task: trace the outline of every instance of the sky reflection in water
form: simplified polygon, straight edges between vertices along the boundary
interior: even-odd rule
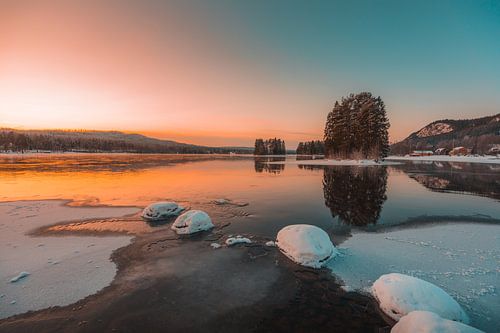
[[[217,198],[227,198],[239,202],[249,202],[248,207],[238,208],[241,212],[225,216],[230,224],[228,231],[253,233],[272,238],[280,228],[289,224],[304,223],[315,224],[334,234],[344,234],[352,228],[374,229],[407,223],[421,223],[431,221],[477,221],[500,222],[500,172],[495,165],[477,165],[462,163],[410,163],[394,166],[371,167],[323,166],[268,164],[269,158],[162,155],[117,155],[54,155],[38,157],[5,157],[0,159],[0,201],[55,199],[70,199],[74,205],[144,206],[157,200],[172,200],[187,203],[193,208],[204,207]]]

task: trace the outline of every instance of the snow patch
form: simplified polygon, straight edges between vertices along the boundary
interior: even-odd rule
[[[265,244],[266,246],[271,247],[276,247],[276,243],[273,241],[267,241]]]
[[[414,332],[419,333],[481,333],[482,331],[459,322],[441,318],[440,316],[432,312],[424,311],[413,311],[401,318],[399,322],[392,328],[391,333],[410,333]]]
[[[301,265],[314,268],[319,268],[324,266],[328,260],[336,256],[338,252],[331,241],[327,233],[320,228],[312,225],[300,224],[286,226],[278,232],[276,243],[281,252],[293,261]]]
[[[142,218],[148,221],[158,221],[163,220],[179,215],[185,208],[174,202],[157,202],[152,204],[151,204],[144,209],[142,213]]]
[[[496,164],[500,164],[500,158],[495,156],[460,156],[438,155],[434,155],[430,156],[390,156],[385,159],[388,161],[424,161],[447,162],[454,162],[475,163]],[[458,167],[457,165],[453,167]]]
[[[438,135],[448,133],[452,131],[453,131],[453,129],[451,125],[446,123],[439,123],[439,122],[427,126],[418,131],[416,135],[421,138]]]
[[[277,164],[300,165],[310,165],[327,166],[331,165],[348,166],[368,166],[391,165],[397,165],[401,164],[397,162],[393,162],[382,160],[384,161],[366,160],[348,160],[326,159],[317,159],[313,160],[293,160],[279,161],[265,162],[268,164]]]
[[[214,249],[216,249],[221,248],[221,244],[217,243],[213,242],[215,243],[211,243],[210,246]]]
[[[21,272],[16,276],[10,279],[10,282],[13,283],[17,282],[21,280],[30,275],[30,273],[28,272],[22,271],[24,272]]]
[[[230,202],[230,200],[222,198],[218,199],[215,199],[213,202],[218,205],[222,205],[229,204]]]
[[[374,282],[372,289],[372,293],[379,303],[381,310],[391,318],[397,321],[402,317],[413,311],[418,310],[430,311],[439,315],[443,318],[462,322],[468,324],[469,320],[467,315],[456,301],[442,289],[431,283],[411,276],[397,273],[382,275],[382,276]]]
[[[235,236],[237,237],[231,237],[227,239],[226,239],[225,243],[227,246],[231,246],[236,244],[245,243],[249,244],[253,242],[248,238],[240,236]]]
[[[191,210],[184,213],[177,218],[171,227],[177,234],[191,234],[199,232],[208,230],[214,227],[214,226],[208,214],[202,211],[198,210]]]

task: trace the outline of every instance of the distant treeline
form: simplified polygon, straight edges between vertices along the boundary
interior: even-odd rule
[[[258,138],[255,142],[254,155],[285,155],[286,153],[285,141],[277,138],[265,140]]]
[[[118,152],[141,153],[179,153],[192,154],[225,153],[233,152],[238,153],[251,153],[248,149],[242,148],[206,147],[179,143],[172,141],[155,139],[136,134],[127,134],[119,132],[75,131],[29,131],[5,129],[0,129],[0,150],[7,152],[45,151],[58,152]]]
[[[312,140],[314,141],[300,142],[298,145],[296,150],[296,154],[299,155],[324,155],[325,153],[325,147],[324,142],[319,140],[316,141]]]

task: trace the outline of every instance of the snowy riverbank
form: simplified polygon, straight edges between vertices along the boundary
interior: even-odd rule
[[[71,304],[82,298],[95,293],[111,283],[116,273],[116,264],[110,261],[110,255],[115,249],[128,245],[130,241],[131,236],[116,236],[108,237],[88,236],[42,237],[26,235],[34,229],[68,220],[69,216],[72,220],[121,216],[136,212],[137,208],[83,207],[76,208],[64,206],[62,201],[49,200],[51,201],[23,201],[0,203],[0,231],[3,240],[0,252],[0,319],[31,310],[36,310],[53,306]],[[11,281],[13,277],[21,276],[21,272],[30,273],[17,280]]]
[[[396,272],[406,274],[426,280],[442,288],[455,298],[464,308],[471,318],[473,326],[488,332],[494,332],[496,324],[500,321],[500,305],[498,294],[500,289],[498,263],[500,252],[498,244],[500,225],[455,223],[440,225],[434,225],[418,228],[403,229],[377,233],[357,232],[339,247],[340,255],[328,263],[329,268],[344,281],[346,290],[361,290],[369,288],[376,279],[384,274]]]
[[[316,159],[314,160],[297,160],[275,161],[267,162],[267,164],[276,164],[299,165],[311,165],[326,166],[330,165],[349,166],[371,166],[394,165],[398,165],[402,163],[390,161],[380,161],[378,162],[374,160],[339,160],[331,159],[333,160],[327,159]]]
[[[477,163],[496,164],[500,164],[500,157],[496,156],[460,156],[438,155],[434,155],[430,156],[390,156],[386,158],[386,161],[425,161],[448,162],[456,162]]]

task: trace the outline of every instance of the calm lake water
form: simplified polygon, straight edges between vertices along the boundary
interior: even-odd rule
[[[318,166],[287,164],[284,159],[222,156],[132,155],[61,155],[0,157],[0,201],[60,199],[70,200],[72,206],[144,206],[158,200],[174,200],[194,208],[205,207],[215,199],[226,198],[237,204],[222,217],[229,224],[223,231],[228,234],[250,234],[273,239],[281,228],[290,224],[306,223],[316,225],[327,231],[345,255],[333,263],[329,267],[351,288],[364,289],[380,274],[398,271],[428,279],[444,288],[459,300],[467,309],[477,327],[491,332],[499,321],[500,304],[498,300],[500,255],[500,169],[499,165],[433,162],[417,163],[411,162],[388,166]],[[381,256],[379,269],[371,269],[370,265],[377,266],[377,260],[367,258],[376,253]],[[432,266],[428,266],[425,260],[436,253]],[[471,265],[483,270],[466,272]],[[353,263],[364,265],[363,270],[353,267]],[[284,164],[266,164],[267,161],[280,161]],[[445,283],[454,277],[453,283]]]

